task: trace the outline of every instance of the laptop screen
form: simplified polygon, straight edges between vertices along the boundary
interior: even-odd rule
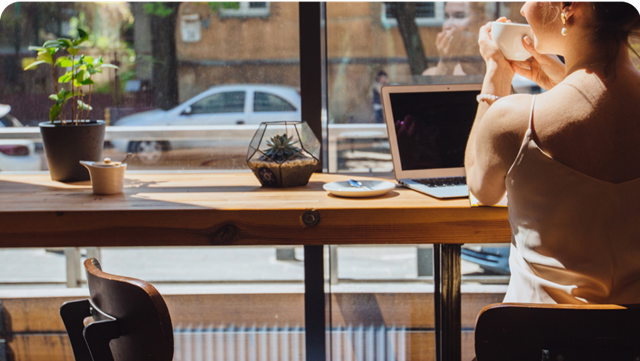
[[[389,94],[402,170],[414,170],[463,167],[465,150],[478,105],[476,98],[480,91],[466,91],[428,92],[406,93],[393,93]]]

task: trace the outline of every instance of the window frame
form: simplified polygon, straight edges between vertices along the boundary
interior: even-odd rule
[[[219,16],[224,18],[225,17],[268,17],[270,14],[270,2],[264,2],[267,6],[263,8],[250,8],[250,2],[246,1],[241,1],[243,2],[239,2],[239,9],[231,9],[219,8]]]
[[[432,18],[416,17],[416,26],[427,27],[442,26],[445,20],[444,17],[444,7],[445,3],[441,1],[435,1],[435,16]],[[397,19],[393,18],[387,18],[386,5],[383,1],[381,4],[381,12],[380,19],[383,27],[388,28],[397,27],[398,25]]]

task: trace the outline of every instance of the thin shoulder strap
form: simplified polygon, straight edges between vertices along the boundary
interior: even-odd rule
[[[533,130],[534,110],[534,108],[536,95],[534,94],[532,97],[531,107],[529,119],[529,127],[528,129],[532,134]]]

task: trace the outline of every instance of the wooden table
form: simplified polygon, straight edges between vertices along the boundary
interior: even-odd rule
[[[90,182],[67,184],[51,181],[48,175],[0,175],[0,247],[170,246],[253,245],[305,245],[305,292],[307,361],[325,360],[325,316],[317,309],[324,309],[324,271],[323,244],[407,244],[434,243],[436,315],[436,347],[438,360],[460,360],[460,244],[510,242],[510,231],[505,208],[471,208],[467,199],[439,200],[400,187],[381,197],[366,199],[350,199],[331,196],[322,189],[324,183],[350,179],[347,175],[314,174],[307,187],[280,189],[261,188],[252,173],[180,173],[154,174],[129,172],[126,177],[124,194],[111,196],[92,195]]]

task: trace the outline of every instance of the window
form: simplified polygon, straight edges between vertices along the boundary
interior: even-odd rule
[[[191,114],[227,113],[240,113],[244,112],[245,96],[246,93],[242,91],[236,92],[227,92],[215,94],[205,98],[195,103],[191,107]]]
[[[265,17],[269,15],[269,10],[270,10],[268,2],[239,2],[239,9],[220,9],[220,13],[219,13],[221,17]]]
[[[434,26],[441,25],[444,21],[444,2],[415,2],[415,12],[416,24],[419,26]],[[382,16],[381,20],[384,27],[393,27],[397,26],[396,14],[398,3],[392,2],[385,2],[382,8]]]
[[[261,92],[256,92],[254,100],[254,106],[253,108],[254,112],[272,112],[291,111],[295,111],[296,109],[294,106],[285,100],[278,96],[273,94]]]

